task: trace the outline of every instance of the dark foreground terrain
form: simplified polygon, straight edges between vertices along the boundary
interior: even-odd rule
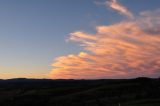
[[[49,80],[41,79],[43,80],[29,79],[20,79],[4,80],[0,80],[0,106],[160,106],[160,79],[138,78],[134,79],[126,80],[69,80]]]

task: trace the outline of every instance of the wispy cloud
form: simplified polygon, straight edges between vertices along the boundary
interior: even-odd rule
[[[71,79],[69,78],[77,79],[81,79],[86,78],[84,79],[107,78],[128,78],[144,76],[149,77],[158,77],[160,74],[160,29],[160,10],[157,10],[153,12],[148,11],[146,12],[142,12],[138,18],[134,20],[120,22],[112,25],[106,26],[96,26],[96,34],[91,34],[86,32],[76,31],[70,34],[70,41],[78,42],[83,47],[86,52],[83,51],[76,55],[75,54],[71,54],[67,56],[62,56],[57,58],[52,65],[53,67],[52,71],[49,74],[51,78],[58,79]],[[114,7],[118,11],[132,18],[132,16],[128,10],[117,2],[116,0],[112,0],[111,4],[113,9]]]
[[[133,19],[134,17],[132,13],[124,6],[117,1],[119,0],[108,0],[110,1],[106,1],[106,3],[105,3],[108,8],[109,5],[109,7],[123,15],[127,16],[128,18]]]

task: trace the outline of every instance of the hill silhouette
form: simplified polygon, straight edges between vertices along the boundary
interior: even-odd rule
[[[140,77],[142,78],[128,79],[112,79],[90,80],[74,80],[72,79],[68,80],[58,79],[60,80],[42,79],[30,79],[20,78],[16,79],[0,80],[0,106],[35,106],[39,105],[46,106],[160,106],[160,79],[155,79]]]

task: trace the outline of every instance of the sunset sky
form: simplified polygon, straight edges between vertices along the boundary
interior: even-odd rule
[[[17,78],[42,78],[65,79],[91,79],[114,78],[123,78],[146,77],[160,77],[160,0],[0,0],[0,79]]]

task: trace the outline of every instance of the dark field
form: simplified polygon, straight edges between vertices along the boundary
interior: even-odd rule
[[[49,80],[23,79],[1,80],[0,81],[0,106],[55,106],[160,106],[160,79],[138,78],[137,79],[123,80],[68,80]]]

